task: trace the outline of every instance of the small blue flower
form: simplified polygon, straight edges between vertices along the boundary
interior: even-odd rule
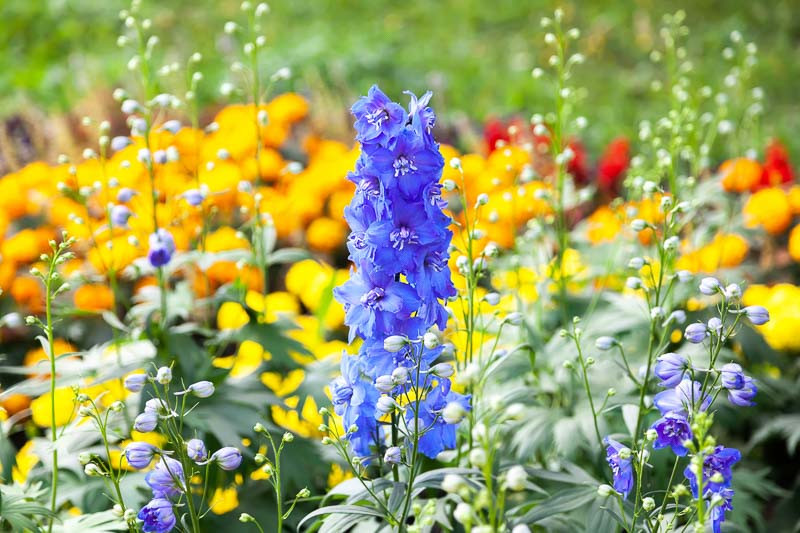
[[[152,500],[139,511],[138,518],[143,521],[142,531],[150,533],[169,533],[175,526],[177,521],[170,501],[164,498],[157,497]]]
[[[384,462],[391,465],[399,464],[401,461],[401,449],[396,446],[392,446],[387,449],[384,456]]]
[[[117,204],[112,207],[110,211],[110,219],[113,226],[124,228],[127,227],[128,220],[133,214],[131,210],[126,206],[121,204]]]
[[[674,389],[669,389],[657,394],[654,399],[654,405],[658,408],[662,415],[672,412],[678,413],[686,415],[689,411],[705,411],[712,401],[712,397],[708,394],[702,395],[701,391],[702,387],[701,383],[692,380],[687,377],[680,382]]]
[[[441,413],[450,402],[457,402],[466,411],[471,410],[470,397],[450,391],[450,380],[442,379],[428,394],[425,399],[420,402],[419,409],[419,430],[422,434],[419,438],[419,452],[430,458],[435,458],[438,454],[447,449],[453,449],[456,445],[456,424],[448,424]],[[406,414],[406,423],[409,427],[414,428],[414,415],[409,408]]]
[[[111,139],[110,146],[112,150],[116,152],[125,148],[134,142],[128,137],[124,136],[116,136]]]
[[[721,523],[724,522],[726,512],[733,509],[732,500],[734,493],[733,489],[728,488],[724,488],[712,494],[718,494],[722,499],[722,503],[717,505],[711,509],[710,516],[712,524],[712,529],[713,533],[721,533]],[[711,503],[709,500],[709,506]]]
[[[657,357],[654,369],[654,374],[662,381],[658,384],[663,387],[667,387],[671,388],[676,386],[682,381],[684,376],[690,367],[689,363],[685,356],[675,353],[670,352]]]
[[[154,456],[159,452],[158,448],[148,443],[144,442],[134,441],[127,445],[124,451],[124,453],[128,463],[137,470],[145,468],[150,465]]]
[[[669,446],[676,455],[683,456],[689,451],[682,442],[694,438],[688,421],[685,416],[678,413],[669,412],[651,426],[657,432],[657,437],[653,448],[658,449]]]
[[[144,373],[134,373],[126,377],[124,381],[124,386],[128,391],[133,392],[139,392],[142,390],[148,379],[148,375]]]
[[[704,491],[718,492],[724,488],[730,487],[732,476],[732,466],[736,463],[741,460],[741,453],[737,450],[733,448],[727,448],[720,445],[715,448],[713,452],[704,458],[703,467],[703,483]],[[698,496],[698,488],[697,479],[692,466],[688,465],[684,471],[685,477],[689,480],[692,492],[696,499]],[[714,481],[711,479],[716,473],[720,474],[722,481]]]
[[[187,449],[187,454],[194,462],[199,463],[205,461],[207,458],[207,449],[203,441],[195,438],[190,440],[186,443]]]
[[[205,198],[205,194],[203,194],[200,190],[196,189],[191,189],[186,191],[181,195],[186,201],[190,205],[195,207],[200,206]]]
[[[212,454],[209,461],[217,463],[221,469],[229,471],[234,470],[240,466],[243,460],[241,452],[236,447],[223,447]]]
[[[620,451],[625,450],[630,454],[630,450],[620,443],[609,437],[605,437],[603,441],[607,448],[607,461],[612,471],[613,479],[613,486],[616,491],[622,494],[623,499],[626,499],[634,484],[634,473],[632,463],[629,455],[626,457],[620,457]]]
[[[155,498],[168,498],[176,496],[182,493],[185,487],[185,480],[183,468],[180,462],[167,456],[162,455],[161,460],[157,463],[156,467],[145,476],[145,481],[152,490]]]
[[[331,393],[333,398],[334,410],[343,420],[343,426],[347,429],[356,425],[357,431],[348,433],[347,437],[351,444],[356,455],[360,457],[369,456],[378,431],[378,425],[375,419],[376,405],[380,394],[371,382],[363,378],[358,358],[343,354],[341,364],[341,374],[331,384]]]
[[[167,264],[171,259],[176,249],[173,237],[165,228],[159,228],[156,232],[150,235],[149,240],[149,244],[148,259],[152,266],[158,268]]]
[[[150,432],[155,429],[158,423],[158,415],[154,412],[149,412],[145,411],[135,418],[133,426],[135,430],[144,433]]]
[[[741,389],[745,382],[745,376],[740,365],[735,363],[729,363],[722,366],[720,370],[720,378],[722,386],[727,389]]]
[[[706,324],[700,323],[692,323],[686,327],[685,332],[685,336],[688,341],[697,344],[703,342],[708,335],[708,330]]]
[[[363,144],[386,143],[393,139],[403,130],[407,121],[407,115],[405,109],[400,105],[392,101],[374,84],[369,90],[368,95],[360,98],[352,107],[351,111],[355,118],[355,126],[357,133],[357,140]]]
[[[706,277],[701,280],[699,285],[699,289],[702,294],[707,295],[713,295],[721,289],[721,284],[719,280],[713,277]]]
[[[120,188],[117,194],[117,201],[121,203],[125,203],[131,200],[133,196],[139,193],[133,189],[129,188]]]
[[[713,334],[720,335],[723,327],[723,323],[719,317],[713,317],[707,322],[708,331]]]
[[[770,319],[769,313],[767,309],[761,306],[748,306],[743,309],[751,323],[755,325],[762,325],[768,322]]]
[[[733,404],[742,407],[747,407],[755,405],[753,399],[756,395],[758,390],[752,378],[748,376],[744,376],[744,381],[741,388],[729,390],[728,395],[728,399]]]

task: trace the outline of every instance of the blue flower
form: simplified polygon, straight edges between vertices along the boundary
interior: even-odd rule
[[[692,323],[687,326],[685,330],[685,336],[688,341],[697,344],[703,342],[708,335],[708,330],[706,324],[700,323]]]
[[[712,295],[721,289],[721,284],[719,280],[713,277],[706,277],[701,280],[699,285],[699,289],[702,294],[707,295]]]
[[[444,165],[443,158],[438,150],[425,144],[424,140],[410,130],[403,130],[397,138],[395,145],[391,150],[380,146],[365,146],[365,153],[369,158],[374,171],[378,173],[384,186],[388,190],[398,190],[403,197],[410,200],[421,199],[423,190],[430,184],[438,181]]]
[[[752,401],[756,394],[758,389],[751,377],[745,376],[741,388],[728,390],[728,399],[733,404],[742,407],[748,407],[756,404]]]
[[[145,481],[152,490],[155,498],[167,498],[176,496],[180,494],[184,491],[185,483],[183,468],[180,462],[174,459],[162,455],[161,460],[157,463],[156,467],[145,476]]]
[[[438,454],[447,449],[453,449],[456,445],[456,425],[447,423],[441,415],[444,408],[451,402],[456,402],[466,411],[471,410],[470,396],[461,395],[450,390],[450,381],[442,378],[437,385],[430,390],[424,400],[419,403],[418,429],[422,434],[419,438],[419,452],[430,458],[435,458]],[[406,423],[410,428],[414,428],[414,414],[410,408],[406,413]]]
[[[355,118],[355,126],[357,133],[357,140],[363,144],[382,143],[387,143],[396,137],[405,126],[408,118],[405,109],[400,105],[391,100],[374,84],[369,90],[368,95],[359,99],[350,109]]]
[[[223,470],[229,471],[237,469],[242,464],[242,454],[236,447],[223,447],[212,454],[209,461],[215,463]]]
[[[135,418],[133,426],[135,430],[144,433],[151,432],[156,428],[159,419],[157,413],[147,411],[140,414]]]
[[[417,264],[421,264],[427,254],[428,247],[434,244],[440,243],[448,237],[445,232],[431,223],[428,218],[424,207],[421,203],[405,204],[404,209],[394,212],[391,218],[373,223],[365,233],[365,240],[372,250],[372,259],[377,268],[395,271],[399,270],[405,272],[413,270]]]
[[[334,289],[334,296],[344,304],[346,325],[350,326],[350,342],[357,335],[364,337],[381,337],[392,333],[398,323],[408,318],[419,306],[419,299],[414,288],[407,284],[391,280],[387,281],[385,276],[375,275],[376,280],[368,276],[363,268],[356,272],[352,272],[350,279],[341,286]]]
[[[375,418],[376,404],[380,394],[371,382],[363,378],[359,358],[344,354],[341,361],[341,374],[330,385],[335,413],[342,417],[345,430],[355,425],[358,430],[347,434],[356,455],[362,457],[370,455],[372,446],[375,442],[378,435],[378,426]]]
[[[702,386],[699,382],[691,380],[687,377],[680,382],[674,389],[669,389],[657,394],[654,399],[654,404],[658,408],[662,415],[672,412],[678,413],[686,415],[689,411],[705,411],[712,401],[712,397],[708,394],[702,394],[701,390]]]
[[[770,319],[769,313],[767,309],[761,306],[748,306],[743,309],[744,312],[753,325],[762,325],[768,322]]]
[[[715,447],[713,452],[704,458],[703,467],[703,483],[704,491],[718,492],[725,488],[730,487],[732,476],[732,466],[736,463],[741,460],[741,454],[737,449],[720,446]],[[691,465],[688,465],[684,471],[684,476],[689,480],[692,492],[696,499],[698,496],[698,485],[696,476]],[[722,479],[721,481],[713,481],[712,477],[719,472]]]
[[[157,447],[145,442],[134,441],[127,445],[124,452],[127,461],[134,469],[142,469],[148,467],[153,458],[159,451]]]
[[[657,437],[653,448],[658,449],[669,446],[676,455],[683,456],[688,452],[687,448],[683,446],[683,442],[693,438],[693,436],[690,426],[686,417],[678,413],[669,412],[651,426],[657,432]]]
[[[422,97],[418,99],[415,94],[409,91],[404,91],[404,94],[410,95],[410,101],[408,107],[409,117],[411,128],[430,145],[434,143],[432,132],[436,119],[435,113],[428,105],[433,93],[428,90]]]
[[[121,204],[117,204],[112,207],[110,211],[110,218],[111,222],[114,226],[123,228],[127,227],[128,220],[133,214],[131,210],[126,206]]]
[[[711,509],[710,516],[713,533],[720,533],[721,529],[721,524],[725,519],[725,513],[733,509],[732,503],[732,499],[734,495],[734,491],[729,488],[724,488],[714,494],[719,494],[723,502],[715,506]],[[709,506],[712,504],[709,500]]]
[[[197,438],[189,440],[186,444],[188,457],[197,463],[207,460],[207,450],[205,445],[203,441]]]
[[[720,377],[722,386],[727,389],[741,389],[745,382],[745,376],[740,365],[735,363],[729,363],[722,366],[720,370]]]
[[[148,259],[152,266],[156,268],[166,265],[171,259],[176,249],[173,237],[165,228],[159,228],[156,232],[150,235],[149,240],[149,244]]]
[[[152,500],[139,511],[138,518],[143,521],[142,529],[144,532],[161,533],[166,533],[172,530],[176,524],[176,520],[171,501],[158,497]]]
[[[633,488],[634,476],[632,463],[629,455],[626,457],[620,457],[620,451],[625,450],[630,454],[630,450],[620,443],[609,437],[605,437],[603,441],[607,448],[607,461],[612,471],[613,477],[613,486],[616,491],[622,494],[624,500]]]
[[[688,361],[685,356],[674,353],[665,353],[657,358],[653,373],[662,381],[658,384],[663,387],[675,387],[680,383],[690,366]]]

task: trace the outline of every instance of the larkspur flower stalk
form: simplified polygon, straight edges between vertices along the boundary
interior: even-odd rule
[[[354,268],[349,281],[334,290],[334,297],[345,306],[345,324],[350,327],[350,341],[357,336],[365,339],[358,355],[342,357],[342,375],[331,384],[335,412],[342,417],[353,453],[368,463],[373,456],[383,457],[384,425],[390,425],[390,447],[400,446],[399,435],[403,432],[407,470],[407,489],[397,513],[387,513],[386,520],[405,532],[413,494],[411,487],[421,468],[420,454],[431,458],[456,445],[456,424],[442,419],[441,412],[449,403],[461,403],[465,413],[469,408],[469,398],[451,391],[450,372],[434,364],[444,349],[438,342],[425,342],[434,327],[444,331],[449,317],[442,302],[456,293],[447,266],[450,240],[449,219],[444,213],[439,181],[444,163],[432,133],[435,116],[428,104],[431,92],[418,99],[412,93],[408,111],[374,87],[352,107],[362,153],[350,178],[356,185],[356,194],[344,214],[352,230],[347,245]],[[382,396],[376,384],[386,391]]]
[[[272,452],[272,459],[262,454],[257,454],[255,459],[258,466],[269,475],[268,479],[274,490],[277,510],[277,518],[276,531],[283,531],[283,523],[290,516],[299,500],[306,498],[310,495],[310,491],[306,488],[301,489],[296,495],[288,509],[284,511],[284,498],[281,474],[281,456],[284,446],[294,440],[294,435],[290,432],[285,432],[280,439],[280,442],[276,444],[276,440],[268,429],[262,423],[257,423],[253,429],[255,433],[266,436]],[[261,531],[261,525],[253,519],[253,521],[257,526]]]
[[[552,121],[547,124],[540,120],[534,125],[534,133],[538,135],[549,135],[550,152],[555,166],[553,203],[555,211],[556,252],[554,269],[558,276],[557,284],[563,323],[568,323],[568,317],[566,305],[568,279],[564,269],[564,259],[570,240],[565,197],[569,163],[575,155],[573,150],[568,146],[570,132],[568,130],[578,94],[577,89],[569,85],[573,67],[583,61],[582,54],[569,54],[569,44],[581,35],[577,28],[565,30],[563,24],[564,12],[557,8],[552,18],[542,18],[541,27],[546,30],[545,44],[551,47],[554,53],[549,57],[549,64],[554,70],[554,78],[555,113]],[[535,77],[541,77],[541,68],[533,71]]]
[[[42,272],[35,267],[30,271],[41,280],[45,288],[45,321],[33,315],[26,317],[26,324],[36,326],[46,335],[46,341],[43,345],[50,363],[49,389],[50,397],[50,425],[52,452],[51,499],[50,509],[53,514],[48,523],[48,532],[52,531],[57,509],[58,469],[59,471],[57,440],[58,436],[56,418],[56,386],[57,380],[54,329],[53,303],[58,294],[69,290],[69,285],[64,281],[59,272],[59,267],[75,255],[68,250],[76,240],[63,232],[59,244],[54,239],[49,242],[51,250],[51,255],[42,254],[41,260],[47,263],[47,272]]]

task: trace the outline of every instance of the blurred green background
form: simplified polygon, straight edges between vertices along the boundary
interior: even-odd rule
[[[579,68],[576,82],[590,89],[582,112],[590,119],[585,141],[594,151],[619,134],[633,136],[639,119],[657,117],[659,101],[647,95],[655,66],[647,59],[665,13],[685,8],[690,29],[689,52],[695,59],[698,82],[719,84],[728,67],[720,55],[734,28],[759,46],[759,62],[754,75],[766,94],[765,133],[782,137],[794,155],[800,154],[800,141],[795,134],[800,123],[797,81],[800,77],[800,2],[793,0],[754,2],[742,0],[681,2],[657,0],[569,2],[506,0],[359,0],[273,0],[265,31],[270,45],[265,55],[265,73],[287,64],[295,75],[290,87],[313,96],[316,117],[336,134],[344,134],[344,111],[354,97],[376,82],[396,98],[403,89],[436,91],[436,110],[449,124],[478,123],[489,117],[549,110],[551,88],[530,76],[531,67],[544,64],[548,55],[543,45],[539,19],[562,4],[568,23],[583,30],[578,50],[586,55],[586,64]],[[131,52],[114,44],[123,25],[116,14],[129,3],[121,0],[10,0],[0,3],[0,47],[0,116],[57,116],[66,112],[83,113],[117,85],[131,86],[126,64]],[[220,100],[218,86],[225,80],[235,81],[228,68],[234,54],[233,43],[221,32],[224,21],[240,17],[238,1],[174,0],[166,2],[143,2],[143,12],[152,18],[155,31],[161,38],[165,61],[184,61],[193,50],[205,53],[202,99],[207,104]]]

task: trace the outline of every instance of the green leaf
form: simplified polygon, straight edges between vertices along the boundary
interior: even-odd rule
[[[298,531],[302,528],[303,525],[313,518],[333,514],[350,514],[383,518],[383,513],[375,509],[363,506],[351,505],[335,505],[320,508],[306,515],[299,523],[297,527]]]
[[[518,522],[528,524],[537,522],[549,517],[574,510],[579,508],[594,500],[597,493],[596,487],[579,487],[562,490],[554,494],[551,498],[538,502],[534,508],[518,518]]]

